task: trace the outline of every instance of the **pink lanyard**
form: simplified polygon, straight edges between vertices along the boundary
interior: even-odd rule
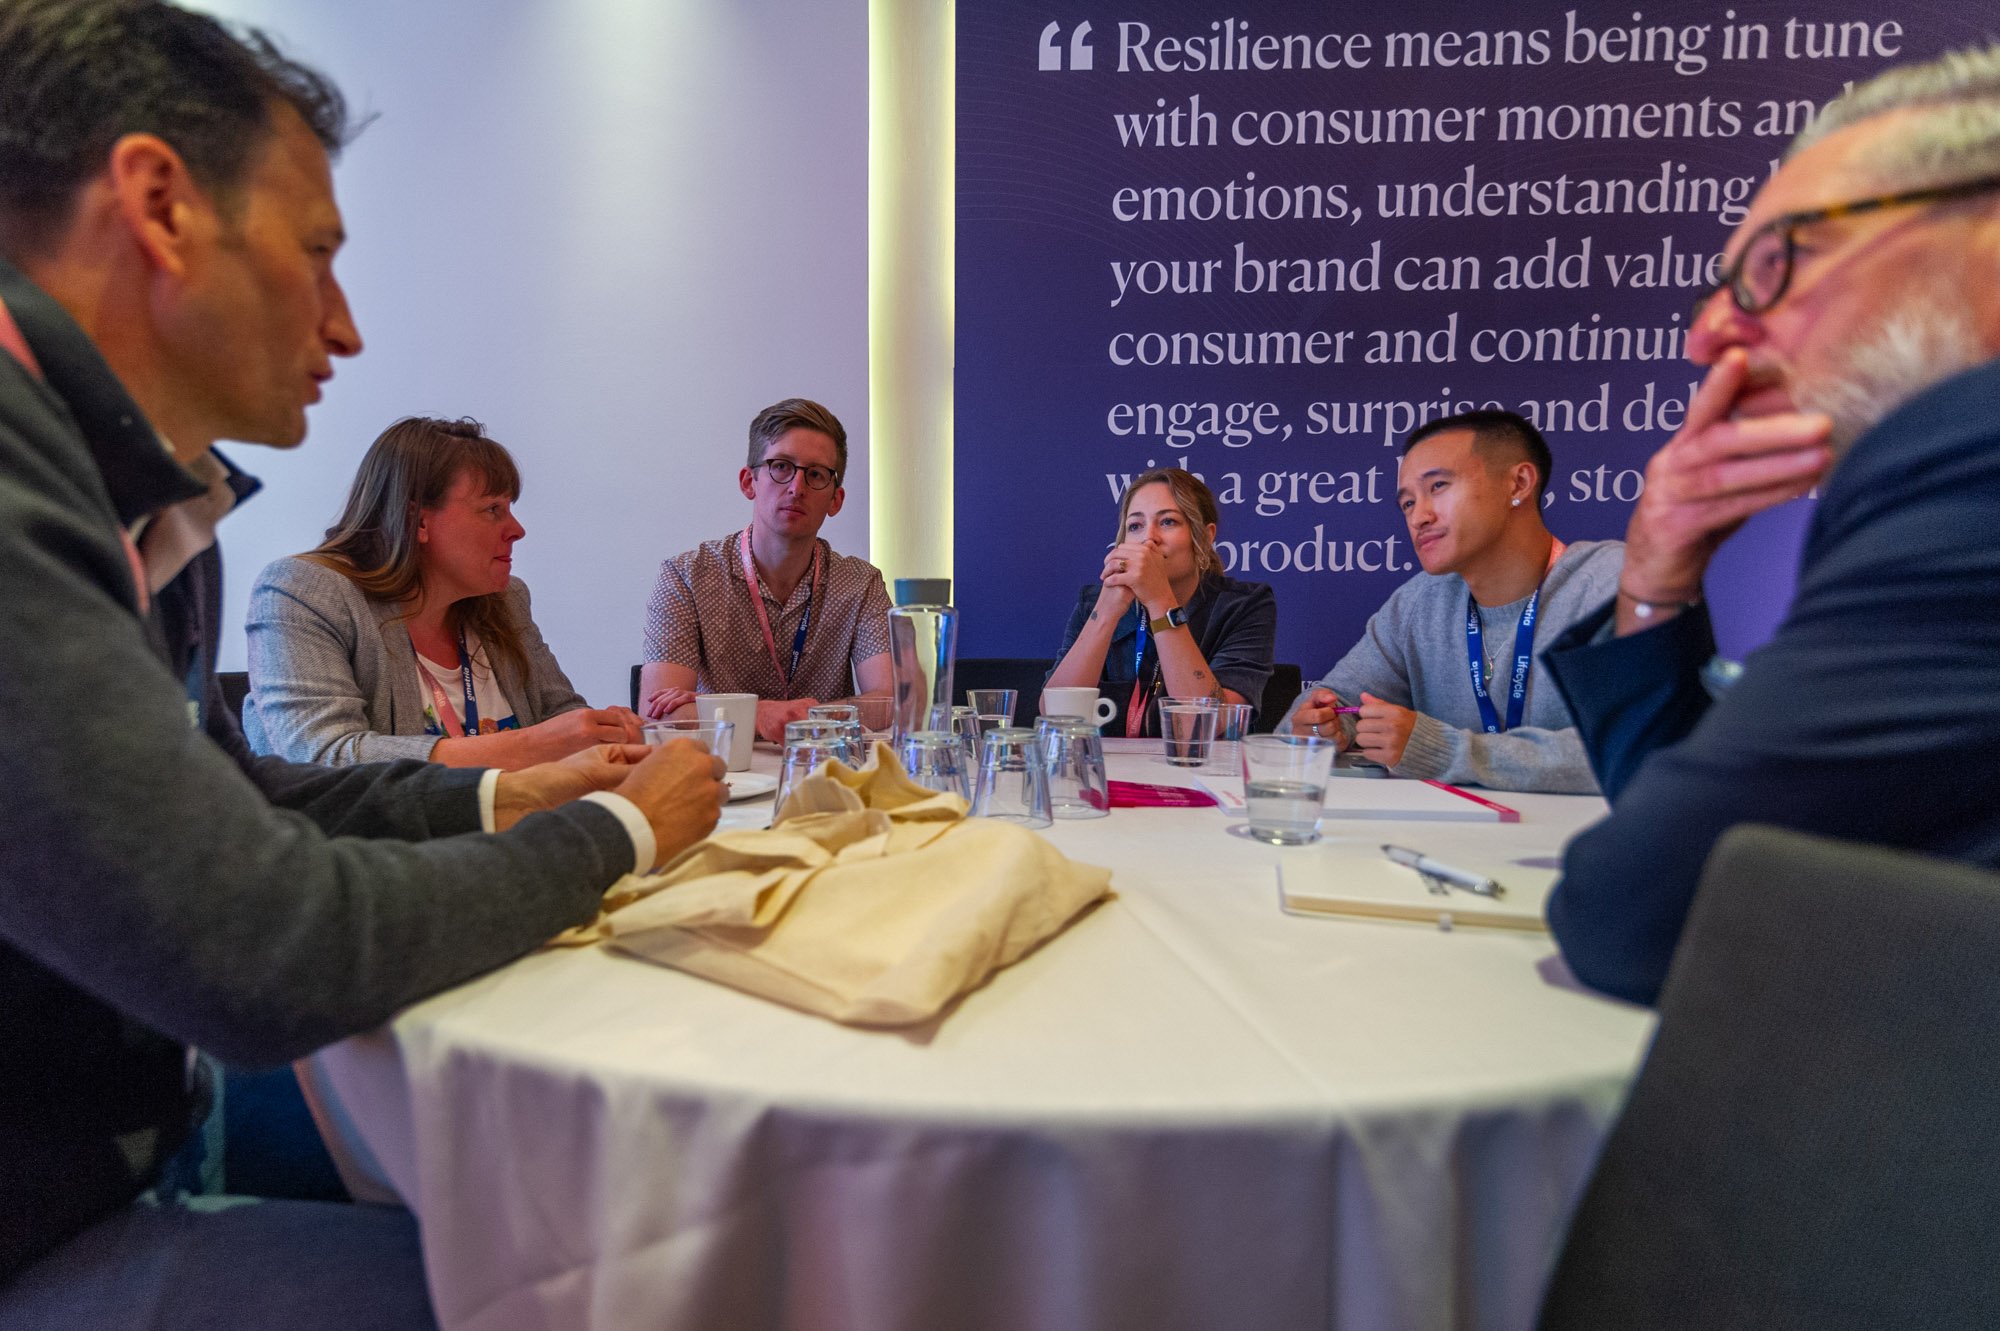
[[[740,533],[739,549],[749,597],[757,616],[770,658],[787,697],[791,694],[795,675],[803,650],[812,612],[812,603],[817,592],[822,572],[823,548],[816,543],[805,612],[794,639],[791,671],[787,671],[780,660],[773,632],[765,606],[752,555],[750,527]]]

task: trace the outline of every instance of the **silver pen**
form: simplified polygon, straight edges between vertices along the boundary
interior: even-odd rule
[[[1380,847],[1387,858],[1396,863],[1413,869],[1423,877],[1433,892],[1441,892],[1447,888],[1454,888],[1471,893],[1497,899],[1505,895],[1505,888],[1492,878],[1444,864],[1413,850],[1386,844]]]

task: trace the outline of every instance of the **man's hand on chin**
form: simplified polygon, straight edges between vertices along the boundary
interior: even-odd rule
[[[616,789],[631,773],[632,768],[653,750],[645,744],[603,744],[586,748],[559,760],[500,775],[495,791],[495,830],[505,831],[528,814],[553,808],[598,790]]]
[[[1719,358],[1692,399],[1684,425],[1647,463],[1644,488],[1629,524],[1617,606],[1617,632],[1624,634],[1651,627],[1701,598],[1705,570],[1719,546],[1751,516],[1809,492],[1832,464],[1831,421],[1824,413],[1796,411],[1774,370],[1753,370],[1745,352],[1733,347]]]

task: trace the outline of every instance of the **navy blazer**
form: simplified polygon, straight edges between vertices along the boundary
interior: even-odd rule
[[[2000,359],[1954,377],[1911,400],[1855,443],[1831,474],[1809,528],[1795,600],[1772,641],[1747,659],[1741,679],[1711,706],[1697,675],[1715,649],[1705,613],[1689,612],[1655,629],[1593,643],[1610,607],[1565,634],[1543,657],[1577,723],[1613,813],[1572,842],[1546,911],[1550,925],[1574,973],[1593,988],[1646,1004],[1658,994],[1709,850],[1728,827],[1751,821],[2000,866],[2000,803],[1989,784],[2000,748]]]

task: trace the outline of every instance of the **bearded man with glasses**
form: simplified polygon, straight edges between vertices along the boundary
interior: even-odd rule
[[[1656,999],[1710,847],[1730,825],[1754,821],[2000,866],[2000,805],[1979,778],[2000,750],[2000,267],[2000,45],[1891,70],[1840,98],[1796,141],[1730,241],[1720,285],[1700,303],[1688,340],[1690,358],[1710,368],[1681,429],[1653,458],[1629,528],[1618,596],[1555,643],[1545,658],[1574,715],[1613,813],[1570,845],[1547,918],[1574,972],[1590,986],[1642,1003]],[[1726,689],[1702,676],[1716,648],[1702,600],[1702,578],[1715,551],[1752,515],[1809,493],[1819,487],[1793,606],[1774,638]]]
[[[758,695],[757,732],[765,740],[781,741],[786,723],[803,718],[818,702],[853,696],[889,696],[892,682],[887,621],[890,604],[880,570],[858,557],[836,554],[818,534],[824,521],[842,509],[847,434],[835,415],[816,402],[794,397],[761,410],[750,423],[747,464],[738,475],[740,492],[754,505],[750,525],[665,561],[647,608],[639,709],[651,719],[692,712],[696,693],[752,693]]]

